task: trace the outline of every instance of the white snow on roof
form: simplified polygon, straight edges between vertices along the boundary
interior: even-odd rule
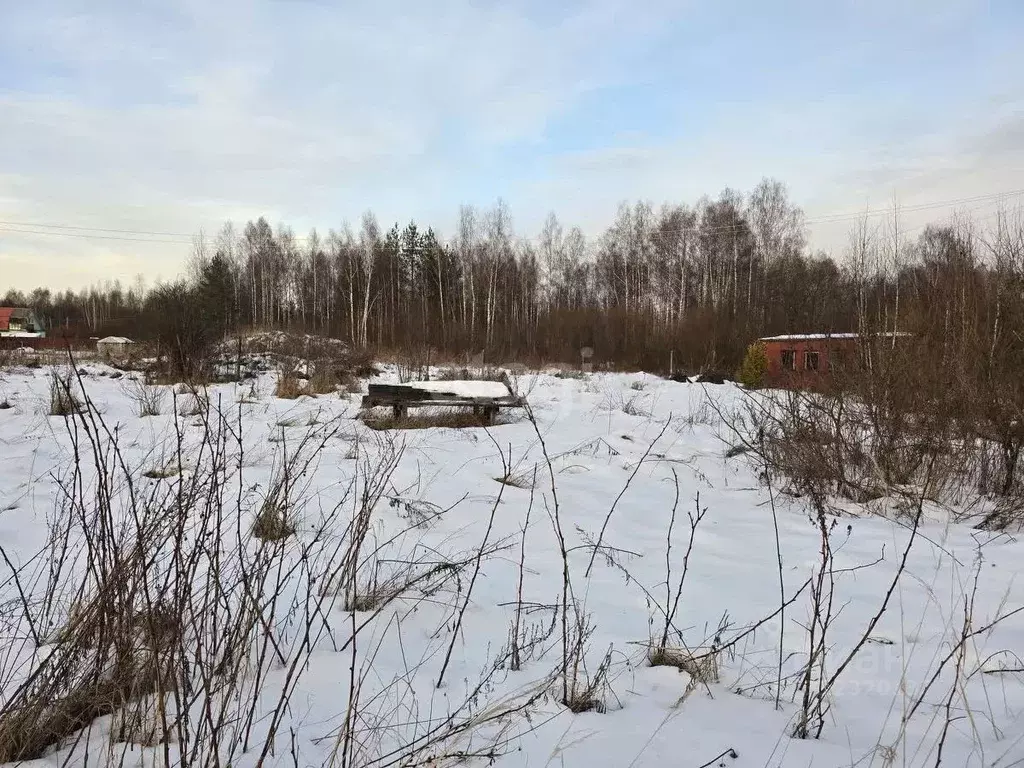
[[[816,340],[842,340],[857,339],[861,335],[857,333],[844,332],[840,333],[822,333],[800,334],[786,334],[761,338],[760,341],[793,341]],[[911,336],[912,334],[908,332],[883,332],[885,333],[869,334],[870,337],[885,338],[902,337]]]
[[[443,393],[463,397],[483,397],[487,398],[506,397],[510,394],[508,389],[502,382],[466,380],[468,381],[429,381],[411,382],[405,385],[418,389],[436,393]]]
[[[97,344],[129,344],[133,343],[131,339],[119,336],[109,336],[99,340]]]
[[[860,335],[856,333],[835,333],[831,334],[825,333],[813,333],[811,334],[787,334],[761,338],[760,341],[789,341],[812,340],[837,339],[856,339]]]

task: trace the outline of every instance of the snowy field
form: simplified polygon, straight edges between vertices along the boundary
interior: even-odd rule
[[[834,564],[827,582],[832,609],[823,652],[806,674],[822,537],[805,501],[770,491],[749,455],[726,455],[735,440],[720,417],[739,408],[744,394],[734,387],[676,383],[641,374],[594,374],[584,379],[525,374],[516,381],[536,415],[485,429],[371,430],[356,419],[360,395],[277,400],[272,377],[209,388],[209,402],[167,391],[158,415],[141,417],[126,380],[89,365],[81,380],[97,418],[51,416],[47,369],[0,372],[0,487],[1,686],[8,719],[29,676],[60,644],[61,633],[98,577],[89,570],[88,514],[65,536],[71,547],[61,587],[50,591],[54,536],[72,487],[87,506],[103,485],[114,536],[130,536],[134,496],[181,510],[179,486],[204,473],[204,462],[220,462],[219,517],[203,532],[224,536],[224,557],[265,569],[261,586],[281,599],[252,598],[267,625],[251,635],[252,660],[235,664],[231,686],[208,685],[194,697],[172,695],[166,709],[191,712],[186,729],[202,730],[211,699],[222,705],[217,760],[201,757],[200,735],[161,740],[130,736],[117,706],[28,763],[164,765],[191,744],[190,764],[268,765],[731,766],[1024,766],[1024,611],[1024,545],[1013,535],[979,531],[930,502],[908,552],[912,530],[897,498],[867,511],[849,504],[829,525]],[[194,654],[202,632],[220,633],[249,591],[232,587],[181,644]],[[288,521],[286,535],[268,544],[250,533],[274,496]],[[811,692],[825,689],[808,739],[795,738],[809,680]],[[372,508],[363,546],[347,562],[354,520],[366,499]],[[572,712],[560,700],[573,686],[588,711]],[[664,640],[669,666],[651,666],[650,649]],[[173,570],[155,559],[147,579]],[[216,579],[221,572],[203,565],[196,573]],[[569,567],[564,580],[560,528]],[[95,438],[104,470],[94,468]],[[578,646],[584,661],[565,663]]]

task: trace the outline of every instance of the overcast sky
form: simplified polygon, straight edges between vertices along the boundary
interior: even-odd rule
[[[384,225],[412,218],[450,234],[461,202],[486,207],[502,196],[509,204],[518,234],[534,235],[548,211],[594,235],[609,222],[621,200],[691,202],[729,186],[747,191],[764,175],[782,179],[812,222],[828,214],[974,198],[1024,188],[1024,4],[1021,0],[598,0],[283,1],[225,0],[46,1],[0,0],[0,260],[0,289],[44,284],[58,289],[144,274],[148,283],[177,275],[189,250],[186,234],[260,216],[291,225],[298,233],[339,226],[372,207]],[[63,226],[171,233],[159,243],[25,233]],[[840,253],[849,222],[811,223],[811,245]],[[998,201],[988,198],[959,204],[981,218],[992,215]],[[946,208],[906,213],[908,227],[950,214]]]

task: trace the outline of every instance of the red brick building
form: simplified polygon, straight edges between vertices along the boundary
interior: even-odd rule
[[[855,333],[813,333],[809,334],[793,334],[765,337],[758,341],[764,345],[767,358],[766,384],[783,385],[812,387],[826,383],[834,370],[847,366],[858,365],[864,352],[862,343],[865,337]],[[911,334],[898,332],[871,334],[870,339],[905,337]]]

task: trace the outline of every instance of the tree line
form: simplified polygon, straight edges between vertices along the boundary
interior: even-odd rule
[[[966,325],[979,321],[1005,324],[1014,283],[1006,275],[1019,275],[1020,220],[1006,214],[984,231],[967,219],[929,227],[913,236],[901,230],[898,215],[878,225],[865,218],[852,228],[849,248],[838,260],[807,248],[805,217],[778,180],[765,179],[746,195],[730,189],[692,204],[623,204],[603,234],[588,239],[578,227],[566,227],[551,213],[536,237],[516,236],[509,207],[500,201],[487,211],[462,206],[455,231],[446,239],[414,222],[384,230],[372,212],[363,214],[357,230],[350,227],[299,237],[287,226],[272,227],[264,218],[195,239],[186,276],[150,289],[113,283],[78,292],[8,291],[3,304],[33,306],[49,326],[94,334],[117,333],[146,340],[167,332],[219,337],[247,327],[278,328],[342,338],[355,347],[381,352],[433,350],[438,357],[483,353],[491,360],[574,361],[581,346],[594,347],[598,361],[663,370],[671,358],[679,368],[734,370],[751,340],[763,335],[795,331],[851,331],[868,327],[942,330],[946,358]],[[166,328],[170,321],[189,324],[190,328]]]

